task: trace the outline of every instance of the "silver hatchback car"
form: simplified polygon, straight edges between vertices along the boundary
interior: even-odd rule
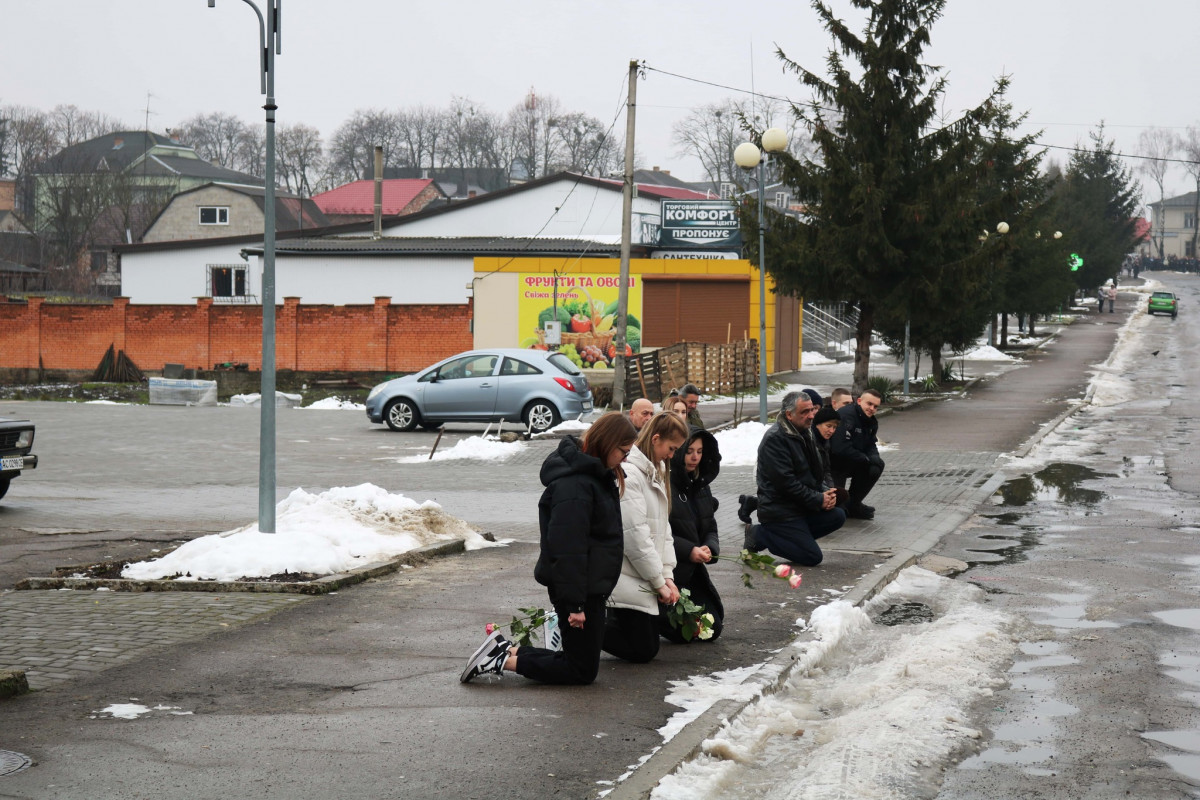
[[[542,432],[567,419],[579,419],[593,410],[593,400],[587,379],[581,370],[563,354],[533,349],[501,349],[470,351],[453,356],[416,373],[382,383],[372,388],[366,403],[367,416],[372,423],[385,423],[394,431],[408,431],[419,425],[428,429],[440,427],[444,422],[491,422],[500,420],[521,421],[533,432]]]

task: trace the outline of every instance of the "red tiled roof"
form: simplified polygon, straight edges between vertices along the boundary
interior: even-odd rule
[[[312,199],[325,214],[348,215],[352,214],[367,215],[374,213],[374,181],[369,179],[356,181],[313,196]],[[420,192],[434,182],[430,179],[384,179],[382,183],[382,214],[387,215],[401,214]]]
[[[691,190],[680,187],[674,187],[655,184],[637,183],[637,189],[640,196],[670,199],[703,200],[712,198],[703,192]],[[604,178],[605,182],[621,186],[623,182]]]

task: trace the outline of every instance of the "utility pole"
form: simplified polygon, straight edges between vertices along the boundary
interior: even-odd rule
[[[639,63],[632,59],[629,63],[626,137],[625,144],[623,188],[622,229],[617,316],[614,339],[615,354],[613,368],[612,406],[621,411],[624,407],[627,362],[625,356],[627,325],[628,293],[632,230],[632,206],[634,182],[634,143],[636,100],[636,89]]]

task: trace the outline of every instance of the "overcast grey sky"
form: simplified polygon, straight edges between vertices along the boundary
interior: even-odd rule
[[[539,95],[556,95],[567,109],[588,112],[607,125],[617,114],[624,95],[628,60],[641,59],[653,67],[721,84],[750,89],[807,101],[795,78],[781,73],[774,46],[805,66],[821,72],[829,42],[808,2],[634,0],[418,3],[392,0],[286,0],[283,6],[283,52],[277,62],[278,121],[315,125],[326,139],[358,107],[447,106],[453,95],[466,96],[500,113],[521,101],[532,85]],[[1103,119],[1121,151],[1133,152],[1140,129],[1153,125],[1181,129],[1200,120],[1189,88],[1199,73],[1200,49],[1193,46],[1200,10],[1197,0],[1154,0],[1141,4],[1105,0],[949,0],[943,20],[934,28],[929,59],[948,73],[947,117],[978,102],[1001,72],[1011,73],[1013,106],[1028,111],[1032,128],[1044,128],[1043,143],[1068,147],[1086,139],[1088,130]],[[200,112],[225,111],[255,123],[263,121],[257,69],[257,20],[242,0],[221,0],[210,10],[205,0],[119,0],[58,2],[2,0],[5,40],[0,52],[0,103],[50,107],[70,103],[121,118],[133,128],[143,128],[148,101],[150,129],[160,131]],[[698,164],[677,154],[670,127],[693,107],[732,95],[728,91],[651,72],[639,85],[637,139],[640,162],[694,181],[702,178]],[[1168,175],[1169,191],[1187,191],[1186,176],[1178,166]],[[850,14],[848,1],[833,0],[834,8]],[[1067,153],[1050,151],[1061,162]]]

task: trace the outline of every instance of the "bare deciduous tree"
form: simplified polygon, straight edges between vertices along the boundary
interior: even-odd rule
[[[560,102],[552,96],[538,97],[532,88],[523,102],[515,106],[509,111],[506,122],[515,152],[515,161],[522,166],[517,168],[524,171],[524,177],[529,180],[544,176],[551,171],[553,166],[561,163],[561,139],[551,131],[558,126],[562,114]]]
[[[310,197],[324,172],[325,162],[321,137],[317,129],[300,123],[281,126],[277,136],[276,149],[277,179],[288,190],[305,197]]]
[[[245,171],[247,139],[252,136],[251,127],[236,116],[219,111],[207,114],[198,114],[180,124],[173,132],[177,133],[183,143],[192,147],[200,158],[225,168]]]
[[[445,139],[447,124],[445,111],[424,105],[402,111],[397,115],[402,153],[397,155],[396,161],[402,165],[417,168],[432,168],[438,165],[439,149],[440,143]]]
[[[1192,181],[1194,190],[1193,215],[1193,223],[1191,245],[1192,257],[1197,257],[1200,252],[1197,248],[1200,235],[1200,128],[1193,126],[1189,126],[1180,140],[1180,149],[1187,162],[1183,166]]]
[[[561,116],[553,130],[562,145],[559,149],[562,161],[556,167],[578,173],[592,175],[608,175],[618,167],[623,154],[620,143],[603,125],[598,119],[580,112],[572,112]]]
[[[103,135],[125,129],[124,125],[118,120],[100,112],[84,111],[73,105],[58,105],[48,114],[47,119],[61,147],[69,147]]]
[[[1148,128],[1139,134],[1138,153],[1144,157],[1138,169],[1142,174],[1146,175],[1157,188],[1159,196],[1159,213],[1155,215],[1154,227],[1157,231],[1157,238],[1153,238],[1159,259],[1164,257],[1165,192],[1164,188],[1165,178],[1170,166],[1170,160],[1176,156],[1180,148],[1180,141],[1176,134],[1168,130],[1160,128]]]
[[[401,153],[402,127],[397,113],[384,110],[356,110],[352,116],[335,131],[330,147],[329,160],[330,173],[339,184],[362,179],[372,174],[374,146],[383,146],[384,168],[397,164],[397,158]]]

